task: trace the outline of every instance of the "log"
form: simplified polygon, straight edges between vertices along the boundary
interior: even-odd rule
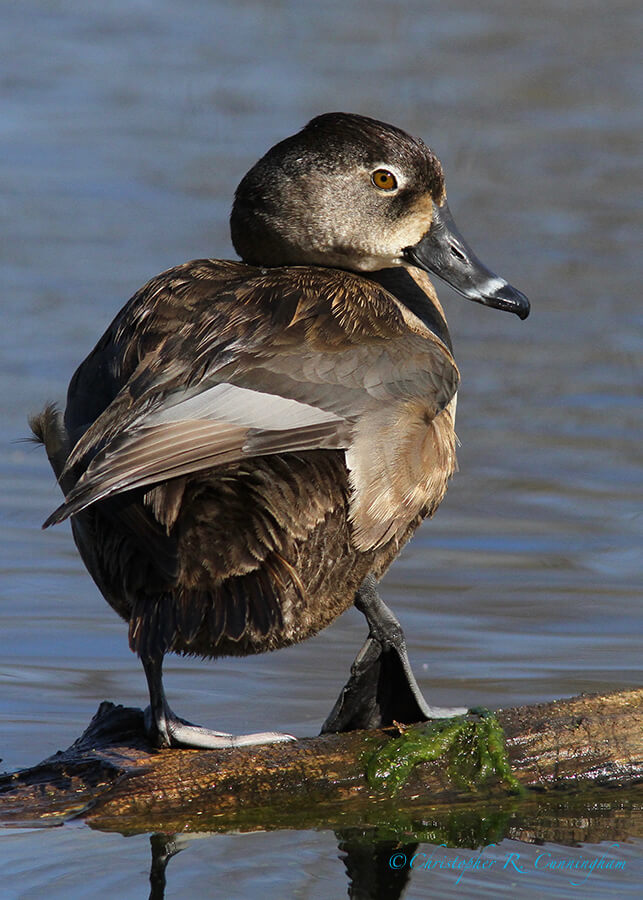
[[[578,827],[579,818],[590,823],[589,835],[598,840],[641,831],[643,756],[643,688],[602,695],[587,695],[469,717],[375,731],[359,731],[300,739],[291,743],[222,750],[154,750],[145,736],[142,711],[102,702],[87,730],[71,747],[30,768],[0,776],[0,824],[55,823],[80,816],[93,827],[125,833],[246,830],[276,828],[374,828],[387,837],[411,832],[419,840],[436,840],[448,832],[470,830],[472,841],[498,840],[506,834],[527,836],[535,821],[550,820],[549,840],[562,840],[561,826],[570,840],[588,840],[588,827]],[[590,830],[599,819],[609,819],[609,829]],[[588,816],[588,809],[610,811],[610,816]]]

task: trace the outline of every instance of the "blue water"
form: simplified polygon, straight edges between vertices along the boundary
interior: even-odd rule
[[[406,627],[413,665],[426,694],[437,704],[504,706],[640,684],[642,547],[641,305],[639,137],[642,77],[637,42],[642,15],[635,1],[598,2],[546,0],[539,4],[373,0],[340,3],[113,0],[98,5],[64,0],[23,0],[3,5],[0,32],[0,269],[2,276],[0,351],[0,755],[7,770],[34,763],[74,740],[104,698],[140,707],[146,701],[143,673],[127,647],[126,632],[82,569],[66,525],[41,533],[39,525],[60,499],[43,452],[25,443],[26,416],[51,399],[63,401],[70,374],[126,299],[157,271],[196,256],[231,257],[227,218],[234,188],[245,171],[271,144],[323,110],[346,109],[391,121],[428,140],[445,165],[450,204],[460,228],[485,262],[528,294],[534,311],[526,322],[473,306],[440,285],[463,378],[458,407],[459,471],[436,518],[425,525],[388,575],[381,591]],[[167,686],[172,704],[182,715],[232,731],[278,729],[302,735],[315,733],[331,706],[365,633],[361,616],[350,611],[322,635],[298,647],[256,659],[209,662],[167,660]],[[347,879],[332,832],[276,833],[209,837],[194,841],[169,864],[167,897],[343,897]],[[123,838],[69,827],[2,833],[0,897],[145,897],[148,837]],[[444,896],[578,896],[579,889],[542,874],[510,880],[508,871],[496,868],[484,879],[456,886],[413,871],[405,897]],[[632,875],[641,845],[622,844],[628,868],[594,877],[581,890],[590,896],[637,896]]]

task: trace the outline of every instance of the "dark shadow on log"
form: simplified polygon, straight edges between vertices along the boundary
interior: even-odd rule
[[[59,822],[74,816],[84,818],[92,827],[122,832],[216,832],[278,828],[327,828],[342,833],[341,841],[351,847],[350,829],[365,829],[379,841],[447,843],[451,846],[479,846],[510,836],[520,839],[545,839],[566,843],[582,840],[620,839],[641,832],[641,795],[638,788],[643,772],[643,689],[603,695],[590,695],[498,712],[513,773],[528,792],[526,796],[513,796],[501,779],[491,778],[475,788],[454,781],[443,759],[417,763],[396,791],[366,778],[368,760],[400,738],[396,729],[304,738],[293,743],[231,750],[154,750],[145,738],[141,711],[103,703],[84,735],[69,748],[34,767],[0,777],[0,823]],[[358,866],[357,850],[351,865]]]

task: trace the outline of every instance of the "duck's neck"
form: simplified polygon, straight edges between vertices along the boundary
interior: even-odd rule
[[[424,291],[420,285],[405,268],[396,267],[360,274],[379,284],[387,291],[395,296],[398,301],[402,303],[416,316],[452,351],[452,345],[447,323],[441,308],[432,296]]]

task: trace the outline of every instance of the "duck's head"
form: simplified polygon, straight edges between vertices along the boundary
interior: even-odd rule
[[[529,314],[528,298],[482,264],[458,232],[447,205],[443,170],[435,154],[421,141],[390,125],[355,114],[329,113],[313,119],[304,129],[274,146],[244,177],[236,192],[231,218],[232,241],[243,261],[259,266],[316,265],[366,272],[398,266],[417,267],[436,274],[467,299],[516,313],[522,320]]]

